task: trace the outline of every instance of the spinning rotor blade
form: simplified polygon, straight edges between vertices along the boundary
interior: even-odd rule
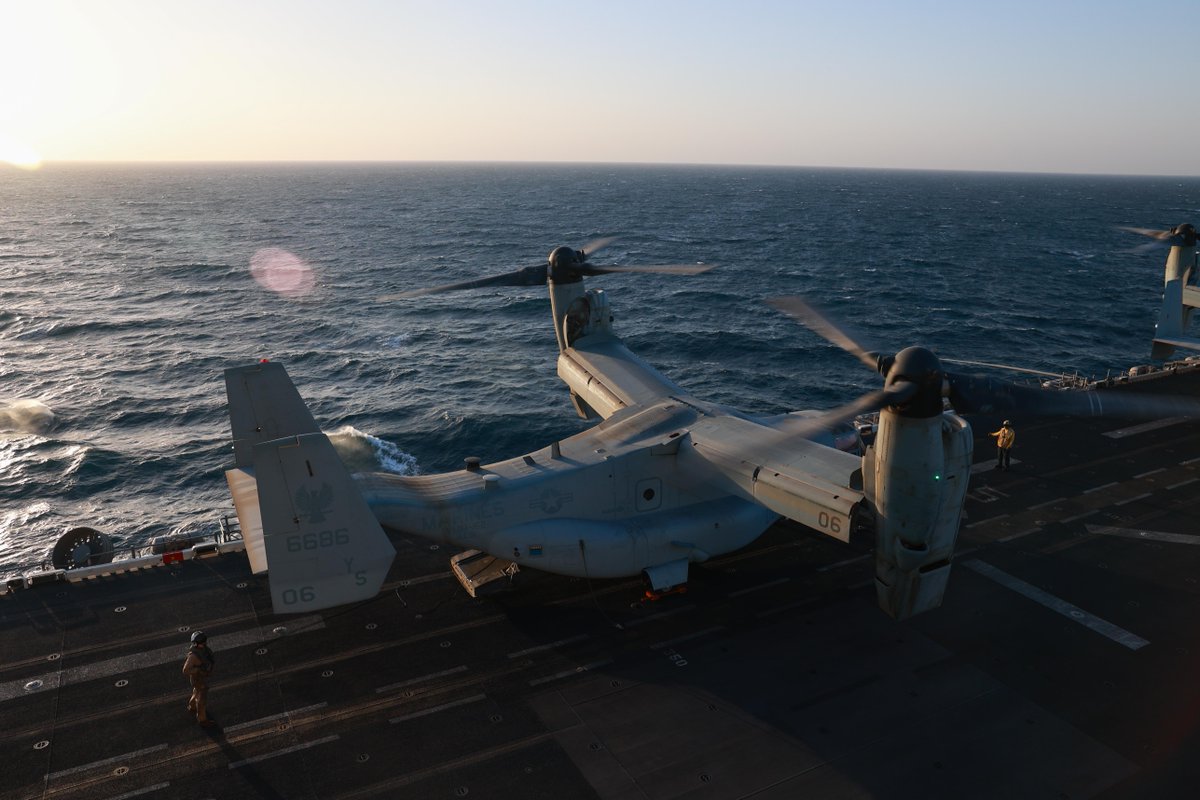
[[[798,297],[776,298],[769,302],[885,375],[885,388],[817,417],[797,435],[806,436],[864,413],[890,406],[898,407],[902,412],[919,416],[934,416],[941,413],[943,397],[948,398],[956,413],[1021,413],[1038,416],[1114,417],[1120,419],[1200,418],[1200,398],[1140,394],[1132,391],[1056,390],[1024,385],[982,375],[953,373],[943,369],[941,359],[925,348],[911,346],[891,357],[868,352],[843,328]],[[980,365],[984,362],[959,362]]]
[[[618,237],[602,237],[591,241],[582,248],[580,252],[584,254],[585,259],[616,241]]]
[[[440,293],[496,286],[532,286],[545,285],[551,276],[556,281],[571,281],[583,276],[623,273],[694,275],[713,269],[714,265],[702,264],[646,265],[629,266],[613,265],[592,265],[586,258],[615,241],[614,236],[592,240],[580,250],[574,250],[568,247],[559,247],[552,251],[546,264],[521,269],[500,275],[405,291],[380,298],[385,301],[411,298]]]
[[[842,327],[837,324],[829,317],[798,296],[772,298],[768,303],[775,308],[791,316],[814,332],[853,355],[874,371],[878,371],[880,367],[879,354],[868,350],[862,346]]]
[[[384,296],[381,300],[386,301],[416,297],[447,292],[494,286],[530,286],[545,285],[548,268],[547,264],[538,266],[523,268],[510,273],[438,286],[411,290]]]
[[[1124,226],[1119,225],[1117,229],[1148,237],[1159,243],[1171,246],[1195,246],[1197,242],[1197,232],[1193,225],[1184,223],[1169,230],[1161,230]]]

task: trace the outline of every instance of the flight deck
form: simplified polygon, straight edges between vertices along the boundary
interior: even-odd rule
[[[1200,536],[1200,424],[1194,421],[1020,420],[1011,471],[993,470],[992,420],[974,416],[975,463],[950,583],[941,608],[897,623],[877,607],[870,553],[784,521],[746,549],[692,567],[687,592],[647,601],[637,580],[591,581],[522,570],[508,591],[471,599],[449,572],[450,551],[414,537],[391,536],[398,554],[381,592],[371,601],[309,615],[274,615],[265,578],[252,576],[245,554],[229,553],[78,582],[55,581],[0,596],[0,738],[5,756],[0,798],[656,798],[1193,798],[1200,783]],[[184,708],[190,689],[180,671],[191,630],[204,629],[217,658],[208,707],[219,727],[202,730]],[[1119,389],[1196,395],[1200,374],[1193,371]]]

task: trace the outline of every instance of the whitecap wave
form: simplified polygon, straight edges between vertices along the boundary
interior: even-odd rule
[[[400,475],[414,475],[420,473],[415,457],[403,451],[396,445],[360,431],[352,426],[347,425],[327,434],[344,463],[351,472],[384,471]]]
[[[39,401],[33,400],[17,400],[0,406],[0,432],[14,432],[42,434],[48,431],[53,425],[56,419],[55,415],[51,409]]]

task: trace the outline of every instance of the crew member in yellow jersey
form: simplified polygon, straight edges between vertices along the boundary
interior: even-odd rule
[[[990,433],[989,435],[996,438],[998,451],[996,469],[1003,470],[1008,470],[1010,463],[1010,452],[1015,442],[1015,433],[1009,420],[1004,420],[1002,426],[998,431]]]

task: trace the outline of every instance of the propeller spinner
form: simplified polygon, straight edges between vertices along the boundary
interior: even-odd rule
[[[594,240],[578,250],[563,246],[555,248],[549,255],[545,264],[523,268],[510,272],[488,277],[406,291],[386,296],[383,300],[402,299],[462,290],[496,286],[528,286],[545,285],[549,280],[558,283],[571,283],[580,281],[583,277],[607,274],[632,273],[680,275],[696,275],[712,269],[715,265],[707,264],[642,265],[636,266],[604,265],[593,264],[589,259],[595,253],[615,241],[613,236]]]

